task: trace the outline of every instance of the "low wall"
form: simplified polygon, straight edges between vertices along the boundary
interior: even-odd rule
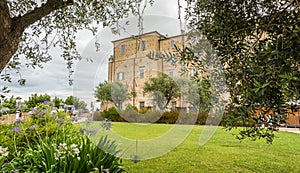
[[[15,121],[16,115],[14,114],[5,114],[1,116],[0,119],[0,124],[4,124],[11,123]]]

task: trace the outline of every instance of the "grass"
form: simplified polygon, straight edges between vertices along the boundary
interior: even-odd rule
[[[199,146],[199,137],[204,128],[203,126],[180,126],[180,128],[174,131],[176,133],[166,138],[160,138],[173,130],[173,125],[161,124],[154,124],[146,125],[123,123],[113,123],[113,127],[110,132],[103,131],[99,131],[95,139],[102,135],[107,135],[112,139],[116,139],[121,149],[126,149],[130,154],[124,158],[129,158],[137,152],[137,155],[143,155],[147,158],[149,153],[155,154],[161,152],[161,147],[178,141],[179,145],[171,149],[169,148],[168,152],[160,156],[151,159],[143,160],[135,164],[131,160],[123,159],[123,164],[129,173],[136,172],[153,172],[157,173],[182,172],[193,173],[204,172],[300,172],[300,135],[287,132],[280,132],[276,133],[276,138],[272,145],[266,143],[265,140],[254,141],[246,140],[241,142],[236,139],[234,134],[238,134],[238,130],[230,131],[226,131],[220,127],[216,131],[210,140],[203,146]],[[180,138],[177,139],[176,136],[182,136],[186,133],[188,134],[187,138],[181,143]],[[89,127],[99,127],[98,123],[93,122]],[[138,151],[135,151],[136,145],[135,140],[143,140],[138,142]],[[145,144],[141,141],[151,142],[151,145]],[[185,130],[191,128],[191,131]]]

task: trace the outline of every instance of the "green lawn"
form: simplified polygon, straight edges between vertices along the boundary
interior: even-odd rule
[[[149,125],[145,124],[113,123],[113,128],[108,132],[104,130],[99,131],[96,138],[102,135],[107,135],[112,139],[118,139],[118,143],[121,149],[128,151],[134,155],[135,151],[139,157],[149,157],[149,153],[155,154],[163,151],[162,146],[172,144],[176,141],[180,141],[181,137],[177,139],[177,136],[182,136],[186,133],[188,133],[187,137],[183,142],[173,149],[169,149],[169,152],[161,156],[134,163],[130,160],[123,160],[123,164],[129,173],[134,172],[142,173],[143,172],[161,172],[165,173],[174,172],[196,172],[265,172],[300,172],[300,135],[286,132],[282,132],[276,133],[276,138],[272,145],[266,144],[265,140],[257,141],[238,141],[233,134],[237,134],[237,131],[226,131],[220,127],[208,142],[202,146],[199,145],[199,136],[204,127],[202,126],[194,126],[189,133],[187,129],[193,126],[180,126],[180,128],[174,131],[176,133],[166,138],[160,138],[172,130],[173,125],[159,124],[153,124]],[[99,127],[99,123],[91,123],[87,127]],[[137,145],[139,149],[136,151],[136,140],[140,140]],[[144,145],[142,141],[146,141]]]

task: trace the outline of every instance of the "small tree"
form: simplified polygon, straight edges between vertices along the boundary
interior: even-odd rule
[[[68,105],[73,105],[74,96],[73,98],[73,96],[69,96],[65,99],[64,103]]]
[[[97,86],[94,94],[95,97],[97,102],[101,102],[106,103],[106,105],[109,103],[107,102],[112,102],[111,93],[111,83],[110,85],[107,81],[103,81],[105,82],[99,84],[99,86]],[[107,111],[107,106],[106,108]]]
[[[60,106],[63,102],[63,100],[62,99],[55,96],[52,100],[52,102],[53,102],[55,107],[59,108]]]
[[[28,108],[34,108],[37,104],[41,103],[48,102],[52,99],[51,98],[50,96],[46,94],[42,95],[38,95],[35,93],[36,94],[32,94],[25,103],[26,104]]]
[[[149,82],[145,82],[144,87],[143,89],[145,93],[151,93],[154,101],[161,110],[164,110],[173,98],[174,100],[180,96],[180,91],[178,86],[174,80],[172,78],[165,74],[161,74],[157,77],[152,78],[151,77]]]
[[[102,102],[106,102],[106,103],[110,102],[114,103],[116,107],[120,110],[122,109],[122,105],[129,97],[128,90],[128,86],[125,85],[119,82],[108,83],[106,80],[104,83],[100,83],[98,87],[96,87],[95,96],[96,100]]]
[[[200,78],[202,79],[195,79],[180,78],[177,82],[181,87],[182,98],[188,103],[190,104],[196,109],[201,112],[205,112],[209,110],[211,102],[210,100],[211,94],[210,87],[210,83],[208,79],[204,77]]]
[[[119,110],[121,110],[122,109],[122,105],[124,101],[126,101],[129,97],[128,90],[128,86],[125,85],[119,82],[115,82],[111,84],[111,90],[112,102],[116,105]]]
[[[12,96],[9,98],[4,99],[4,101],[2,105],[4,109],[5,108],[8,109],[6,113],[14,113],[16,112],[17,100],[18,100],[22,99],[18,97],[16,98],[13,96]]]
[[[69,105],[73,105],[76,110],[82,110],[86,111],[87,110],[86,106],[87,108],[87,104],[83,101],[78,98],[73,96],[70,96],[66,98],[65,103],[65,104]]]

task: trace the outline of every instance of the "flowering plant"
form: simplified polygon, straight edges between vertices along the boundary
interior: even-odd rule
[[[112,127],[112,121],[106,118],[104,120],[100,122],[100,125],[104,131],[104,128],[106,130],[110,130]]]
[[[87,132],[83,134],[79,134],[80,125],[76,123],[75,125],[63,116],[51,116],[46,105],[41,105],[41,106],[32,111],[30,116],[26,120],[18,119],[13,123],[0,125],[0,170],[6,172],[50,172],[94,172],[98,170],[98,172],[124,172],[124,169],[120,166],[119,159],[113,155],[117,152],[114,143],[105,138],[101,138],[97,146],[88,137]],[[106,148],[110,148],[110,154],[101,150],[102,147]],[[87,131],[91,134],[96,134],[98,129]]]

